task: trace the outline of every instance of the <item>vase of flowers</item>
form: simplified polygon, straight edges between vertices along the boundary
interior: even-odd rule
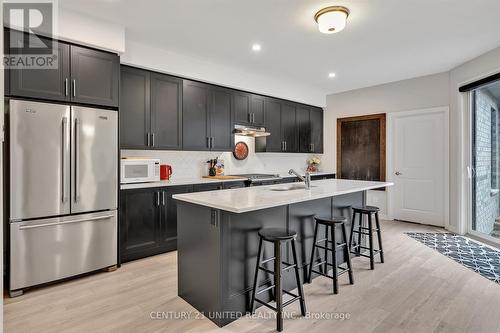
[[[316,172],[319,170],[319,166],[321,162],[321,160],[319,156],[313,156],[306,161],[307,163],[307,171],[310,172]]]

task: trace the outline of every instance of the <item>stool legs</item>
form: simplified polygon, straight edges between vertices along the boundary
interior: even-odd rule
[[[325,243],[324,256],[324,261],[323,270],[324,274],[327,274],[329,269],[328,268],[328,253],[327,246],[329,237],[328,232],[329,227],[326,224],[325,227],[324,238],[326,239]]]
[[[275,296],[277,315],[277,331],[283,331],[283,316],[282,287],[282,282],[281,259],[281,245],[279,241],[274,241],[274,253],[275,257],[274,264],[274,276],[275,292]]]
[[[332,255],[333,275],[333,290],[334,294],[338,294],[338,275],[337,254],[336,250],[337,246],[335,235],[335,227],[331,226],[333,227],[330,227],[332,242],[332,247],[333,251],[331,251]],[[327,247],[328,242],[325,243],[326,247]],[[328,226],[327,229],[328,231]]]
[[[379,251],[381,262],[382,263],[384,263],[384,258],[382,242],[381,231],[378,212],[375,213],[375,218],[376,224],[378,241],[379,247]]]
[[[258,275],[262,250],[263,240],[259,237],[260,238],[259,243],[258,252],[255,271],[253,288],[252,292],[251,303],[251,313],[254,313],[255,309],[255,299],[258,283]]]
[[[351,260],[350,255],[350,250],[346,251],[345,259],[347,264],[349,279],[351,285],[354,284],[354,280],[353,276]],[[342,224],[342,229],[343,239],[346,244],[348,241],[345,224]],[[350,249],[350,247],[347,248]]]
[[[308,283],[311,283],[312,279],[312,271],[314,263],[315,249],[317,247],[315,247],[317,240],[318,227],[318,223],[315,223],[315,227],[313,241],[313,248],[311,253],[311,257],[309,263],[308,276],[307,274],[308,279]]]
[[[368,224],[369,242],[370,262],[370,269],[373,270],[374,270],[374,256],[373,237],[372,218],[372,214],[368,214]]]
[[[298,300],[300,303],[301,313],[304,317],[306,314],[306,308],[303,288],[300,277],[299,264],[296,247],[295,239],[281,240],[269,240],[261,237],[259,243],[259,247],[255,274],[251,299],[251,304],[250,309],[252,313],[255,311],[255,303],[257,302],[270,308],[276,312],[277,325],[276,328],[279,332],[283,330],[283,308],[288,305]],[[294,270],[298,293],[295,294],[283,289],[283,272],[293,268]],[[258,285],[259,269],[274,275],[273,285],[258,291]],[[293,259],[293,263],[283,262],[282,257],[281,244],[290,241],[292,250]],[[274,257],[261,261],[263,249],[263,241],[272,242],[274,247]],[[274,296],[275,306],[272,306],[268,303],[256,297],[261,293],[274,288]],[[274,272],[260,265],[272,260],[274,260]],[[283,303],[283,294],[285,293],[293,298]],[[282,270],[282,264],[286,266]]]
[[[353,244],[353,240],[355,224],[356,213],[354,210],[353,213],[351,223],[351,227],[349,241],[348,247],[349,251],[350,254],[352,246]]]
[[[301,282],[299,269],[298,266],[298,260],[296,248],[295,240],[292,240],[291,244],[294,263],[296,265],[295,268],[295,273],[296,281],[298,288],[298,295],[301,297],[299,301],[300,303],[301,312],[302,316],[306,316],[306,310],[304,294],[303,287]]]

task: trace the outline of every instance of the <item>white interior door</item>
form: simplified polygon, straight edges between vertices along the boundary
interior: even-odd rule
[[[390,199],[391,215],[395,219],[439,226],[447,225],[448,206],[448,108],[438,108],[406,112],[400,112],[390,115],[390,149],[389,153],[390,159],[389,177],[395,184],[391,190]]]

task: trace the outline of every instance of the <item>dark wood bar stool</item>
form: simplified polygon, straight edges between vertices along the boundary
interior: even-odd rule
[[[375,255],[379,253],[381,262],[384,263],[382,240],[378,213],[380,208],[373,206],[353,206],[352,228],[351,229],[349,244],[350,251],[357,256],[362,256],[370,259],[370,267],[373,271],[375,264]],[[374,249],[373,232],[374,230],[377,234],[378,242],[378,249]],[[368,237],[369,244],[368,247],[361,245],[363,235]],[[356,233],[358,237],[357,244],[353,246],[354,233]],[[376,226],[373,229],[372,216],[374,214]],[[369,255],[361,253],[361,250],[369,250]],[[359,215],[358,224],[356,227],[356,216]],[[367,216],[367,225],[364,221],[363,216]]]
[[[338,294],[338,277],[347,272],[349,275],[349,279],[351,286],[354,282],[346,230],[345,224],[348,218],[340,216],[340,217],[327,218],[315,217],[315,230],[308,275],[308,282],[311,282],[313,272],[332,279],[333,281],[333,290],[334,294]],[[343,267],[337,264],[337,250],[342,248],[346,262],[346,267]],[[325,259],[317,263],[315,259],[315,253],[318,248],[325,250]],[[321,225],[325,226],[325,238],[318,240],[318,227]],[[342,240],[340,244],[336,240],[336,228],[341,226]],[[331,252],[332,258],[332,263],[328,263],[328,252]],[[333,269],[332,275],[328,275],[328,268],[330,265]],[[318,266],[324,267],[321,272],[313,269]],[[324,245],[317,245],[320,243],[324,243]],[[328,239],[330,233],[331,240]]]
[[[306,311],[303,288],[300,278],[295,240],[297,235],[296,232],[278,228],[264,228],[259,231],[259,247],[252,294],[251,305],[251,312],[255,312],[255,301],[277,312],[277,331],[283,331],[283,308],[298,300],[300,303],[302,317],[306,315]],[[282,289],[282,273],[292,268],[295,270],[295,274],[298,292],[298,295],[292,293]],[[259,272],[260,270],[274,275],[274,284],[261,290],[257,291]],[[293,257],[293,263],[282,262],[282,258],[281,245],[287,242],[291,242],[292,253]],[[263,248],[263,241],[274,243],[274,257],[260,261]],[[274,288],[274,299],[276,303],[275,307],[257,298],[256,296]],[[274,270],[267,269],[261,265],[274,260]],[[291,299],[283,303],[283,292],[292,297]],[[285,266],[283,269],[282,264]]]

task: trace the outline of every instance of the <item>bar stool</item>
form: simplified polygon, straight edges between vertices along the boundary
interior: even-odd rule
[[[313,272],[329,278],[333,280],[333,290],[334,294],[338,294],[338,277],[347,272],[349,275],[349,279],[351,286],[354,282],[346,231],[345,224],[348,218],[340,216],[331,218],[315,217],[315,228],[314,237],[308,276],[308,282],[311,282]],[[339,266],[337,263],[337,249],[342,249],[343,251],[346,262],[346,267]],[[316,264],[315,253],[318,248],[325,250],[325,259]],[[318,229],[319,225],[325,226],[325,238],[318,240]],[[336,228],[340,225],[343,239],[340,244],[336,240]],[[332,263],[328,263],[328,251],[330,251],[332,255]],[[333,270],[332,276],[328,275],[328,266],[332,266]],[[323,268],[321,272],[313,268],[321,265]],[[330,230],[331,241],[327,238]],[[324,242],[324,246],[317,244]]]
[[[352,224],[349,243],[350,252],[358,256],[362,256],[370,259],[370,269],[374,270],[375,254],[380,254],[381,263],[384,263],[382,240],[378,213],[380,208],[373,206],[352,206],[353,211]],[[376,231],[378,240],[379,249],[374,249],[373,238],[373,231]],[[362,235],[368,236],[369,243],[368,247],[361,245]],[[353,246],[353,233],[357,233],[358,238],[357,245]],[[375,217],[376,228],[374,230],[372,223],[372,215],[376,216]],[[369,250],[369,255],[361,253],[361,249]],[[356,215],[359,214],[359,223],[356,229]],[[363,217],[366,214],[368,223],[366,227]]]
[[[304,298],[304,294],[299,272],[297,255],[295,241],[297,233],[286,229],[276,228],[264,228],[259,231],[259,245],[257,261],[251,301],[251,312],[255,312],[255,301],[277,312],[277,331],[283,331],[283,308],[298,300],[300,303],[302,317],[306,315],[306,310]],[[298,293],[297,295],[282,289],[282,272],[286,271],[294,267]],[[258,282],[259,270],[261,270],[274,275],[274,284],[257,292]],[[293,263],[282,262],[281,244],[291,242],[292,253],[293,257]],[[261,257],[263,245],[263,241],[274,243],[274,257],[260,261]],[[275,307],[257,298],[256,296],[274,288]],[[260,265],[274,260],[274,270],[270,270]],[[283,292],[292,297],[291,299],[283,303]],[[286,266],[283,269],[282,264]]]

